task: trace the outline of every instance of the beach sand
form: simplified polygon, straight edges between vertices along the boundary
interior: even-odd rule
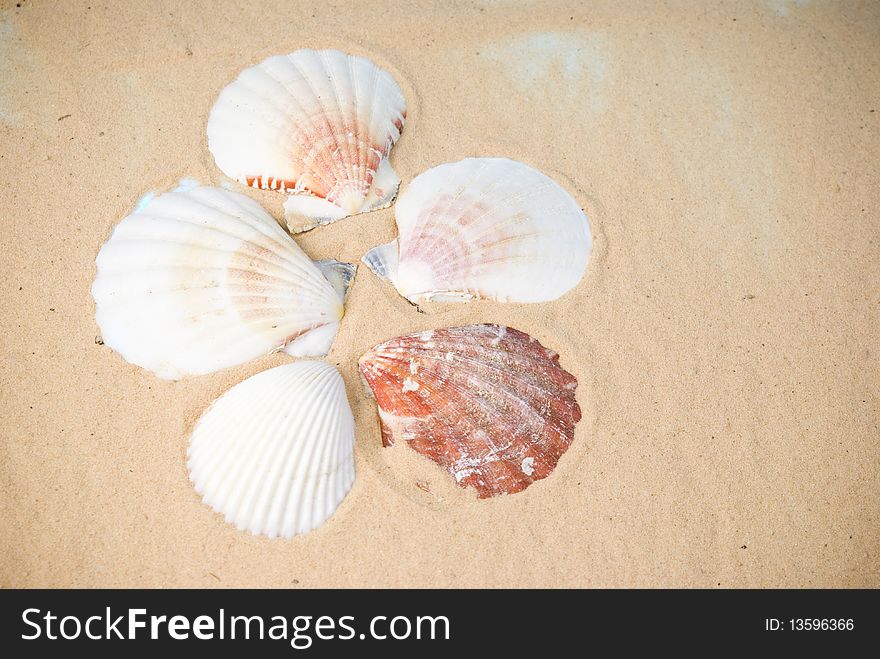
[[[2,0],[0,4],[0,209],[4,274],[0,283],[0,586],[301,587],[333,586],[580,586],[795,587],[880,586],[880,143],[880,4],[873,2],[529,2],[213,3]],[[219,91],[246,65],[303,47],[334,48],[368,56],[397,76],[409,103],[408,123],[390,158],[404,185],[426,168],[468,156],[511,156],[545,171],[575,195],[591,219],[595,251],[579,287],[555,302],[539,305],[463,304],[422,315],[362,266],[351,290],[342,327],[328,360],[341,368],[357,423],[356,483],[334,516],[320,530],[289,540],[271,540],[238,531],[199,501],[184,466],[188,432],[209,402],[243,378],[290,359],[276,354],[212,375],[167,383],[99,344],[90,290],[98,248],[146,191],[168,189],[183,177],[221,184],[204,136],[207,115]],[[560,353],[562,365],[579,379],[577,397],[584,413],[575,440],[552,475],[519,494],[482,501],[405,446],[382,450],[375,407],[357,375],[356,358],[374,344],[404,332],[474,322],[502,323],[526,331]],[[311,257],[357,261],[368,248],[395,236],[393,208],[346,219],[296,238]],[[246,191],[280,219],[282,195]]]

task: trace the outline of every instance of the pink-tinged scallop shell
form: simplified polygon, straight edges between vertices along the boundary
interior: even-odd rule
[[[392,146],[399,138],[406,114],[405,98],[393,76],[367,59],[332,50],[301,50],[285,55],[274,56],[242,71],[237,79],[224,88],[211,111],[207,127],[209,147],[219,168],[227,175],[248,186],[282,191],[291,194],[284,208],[291,231],[305,230],[350,215],[388,206],[395,196],[400,180],[387,160]]]
[[[579,284],[586,270],[593,245],[589,220],[575,199],[553,179],[525,164],[505,158],[468,158],[430,168],[412,180],[396,202],[395,214],[399,235],[394,241],[376,247],[366,253],[362,261],[381,278],[389,281],[408,300],[416,305],[426,301],[459,302],[479,298],[503,302],[532,303],[554,301]]]
[[[497,325],[482,324],[420,332],[392,339],[375,347],[360,358],[359,367],[377,401],[384,446],[403,441],[450,472],[461,487],[473,486],[481,498],[518,492],[550,474],[571,443],[581,412],[574,396],[578,381],[559,365],[559,356],[522,331]]]

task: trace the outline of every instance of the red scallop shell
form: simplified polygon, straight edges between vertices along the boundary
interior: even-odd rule
[[[473,486],[481,498],[518,492],[550,474],[573,439],[575,426],[582,416],[575,398],[576,378],[560,367],[558,354],[542,346],[536,339],[518,330],[497,325],[483,324],[427,331],[394,338],[373,348],[359,359],[360,370],[377,399],[384,446],[403,441],[450,472],[461,487]]]

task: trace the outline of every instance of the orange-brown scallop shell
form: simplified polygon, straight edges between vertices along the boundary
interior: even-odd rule
[[[383,442],[386,446],[403,441],[450,472],[461,487],[474,487],[481,498],[522,491],[532,483],[549,475],[569,446],[582,413],[574,396],[578,380],[559,365],[559,355],[541,345],[536,339],[516,329],[496,325],[480,324],[421,332],[392,339],[375,347],[360,358],[359,366],[378,403]]]

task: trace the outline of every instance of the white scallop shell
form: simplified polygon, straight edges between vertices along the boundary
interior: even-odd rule
[[[405,99],[393,76],[367,59],[332,50],[318,51],[302,49],[288,55],[274,56],[242,71],[235,81],[225,87],[211,110],[207,127],[209,147],[221,171],[245,185],[291,193],[285,208],[291,230],[303,230],[347,216],[389,206],[401,181],[388,162],[389,151],[400,135],[406,113]]]
[[[103,341],[129,361],[168,379],[212,372],[282,349],[299,356],[324,355],[331,345],[343,313],[342,298],[355,266],[333,262],[314,263],[258,203],[240,194],[214,187],[180,189],[154,197],[120,222],[97,256],[97,274],[92,290]],[[331,274],[332,284],[321,271]]]
[[[542,302],[557,299],[580,282],[588,263],[592,243],[589,221],[572,196],[546,175],[520,162],[502,158],[472,158],[438,166],[418,175],[400,196],[395,207],[399,239],[370,250],[362,260],[379,276],[390,281],[404,297],[415,303],[423,301],[462,301],[474,298],[486,298],[502,302]]]
[[[235,386],[215,401],[199,420],[192,434],[188,450],[188,465],[191,481],[205,503],[240,529],[272,537],[289,537],[317,528],[333,514],[352,486],[354,479],[354,422],[342,379],[335,368],[322,362],[306,361],[279,366],[257,374]]]

